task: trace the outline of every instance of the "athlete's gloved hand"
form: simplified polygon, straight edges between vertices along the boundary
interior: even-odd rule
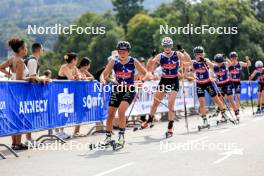
[[[200,62],[206,62],[205,58],[201,57],[199,58],[200,60]]]
[[[186,52],[185,51],[182,47],[181,45],[177,45],[178,52],[179,51],[182,53]]]

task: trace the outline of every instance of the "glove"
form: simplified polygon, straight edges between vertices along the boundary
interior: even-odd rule
[[[185,50],[183,49],[181,45],[177,45],[178,52],[179,51],[183,53],[184,53]]]
[[[199,58],[201,62],[206,62],[206,60],[202,57]]]

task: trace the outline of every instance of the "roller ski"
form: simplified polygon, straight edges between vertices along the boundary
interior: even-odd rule
[[[210,129],[210,124],[208,122],[207,118],[204,116],[202,116],[203,120],[203,125],[202,126],[198,125],[198,131],[202,131],[201,130],[206,128],[209,129]]]
[[[118,140],[113,142],[112,145],[114,151],[120,150],[120,149],[124,148],[125,143],[124,136],[124,131],[120,131],[119,133],[119,137]]]
[[[173,136],[173,129],[168,129],[168,130],[165,134],[166,138],[169,138]]]
[[[222,114],[222,119],[221,120],[217,120],[216,125],[217,123],[217,126],[221,124],[225,124],[229,122],[228,121],[235,125],[237,124],[236,121],[228,117],[225,113],[224,111]]]
[[[263,108],[262,111],[259,107],[256,112],[253,114],[257,117],[262,116],[264,111],[263,112]]]
[[[107,133],[106,135],[106,139],[101,142],[96,143],[94,144],[90,144],[89,146],[90,150],[106,150],[108,148],[112,147],[114,145],[115,141],[111,139],[111,133]]]
[[[146,121],[144,122],[139,126],[134,127],[133,132],[134,130],[134,132],[138,130],[142,130],[148,128],[153,128],[154,126],[153,121],[153,117],[151,117]]]

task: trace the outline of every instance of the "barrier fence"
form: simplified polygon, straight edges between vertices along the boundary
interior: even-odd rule
[[[36,131],[65,126],[78,124],[86,122],[94,122],[106,119],[107,115],[107,106],[106,106],[109,96],[106,96],[107,100],[104,100],[104,94],[95,86],[100,87],[100,83],[93,81],[55,81],[48,84],[40,84],[20,82],[0,82],[0,136],[4,136],[14,134]]]
[[[107,119],[107,107],[109,99],[109,92],[103,93],[100,89],[100,83],[96,81],[54,81],[48,84],[40,84],[24,82],[0,82],[0,136],[5,136],[15,134],[42,130],[85,123],[95,122]],[[152,91],[158,83],[158,81],[151,81],[149,82],[145,82],[139,90],[135,99],[135,104],[131,112],[131,116],[141,115],[149,113],[154,95]],[[187,108],[197,107],[199,105],[194,83],[185,82],[186,96],[186,102]],[[246,100],[250,100],[251,90],[249,82],[241,82],[241,101]],[[180,83],[180,88],[178,96],[175,103],[175,110],[183,109],[183,96]],[[257,99],[258,86],[257,82],[252,82],[252,98]],[[168,108],[162,104],[159,105],[157,112],[168,112]],[[165,104],[167,104],[168,99],[166,97],[161,101]],[[207,95],[207,103],[210,103],[210,97]],[[128,115],[132,106],[131,105],[126,114]]]

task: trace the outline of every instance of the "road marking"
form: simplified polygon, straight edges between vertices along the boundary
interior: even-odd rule
[[[219,132],[219,133],[223,134],[221,133],[225,133],[232,130],[232,129],[236,129],[246,126],[246,124],[242,124],[240,125],[239,125],[232,127],[229,129],[225,129]]]
[[[255,119],[254,119],[251,121],[255,122],[259,121],[264,119],[264,118],[257,118]]]
[[[134,163],[130,162],[132,163],[128,163],[124,165],[122,165],[120,166],[107,171],[100,173],[99,173],[93,176],[102,176],[110,173],[121,169],[129,166],[134,165]]]
[[[240,149],[236,149],[229,151],[221,153],[218,154],[221,155],[225,155],[219,159],[215,161],[214,160],[214,164],[218,164],[227,159],[233,155],[243,155],[243,150],[245,149],[242,148],[238,148]]]
[[[205,137],[199,138],[194,140],[188,141],[185,143],[176,147],[172,147],[174,148],[168,150],[162,151],[162,153],[166,153],[177,150],[180,148],[184,147],[184,146],[199,142],[204,140],[208,138],[206,135]]]
[[[225,129],[219,132],[220,133],[224,133],[232,130],[230,129]]]

